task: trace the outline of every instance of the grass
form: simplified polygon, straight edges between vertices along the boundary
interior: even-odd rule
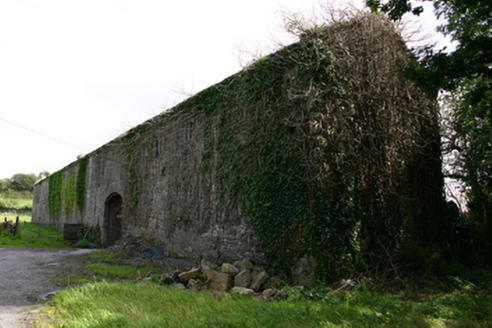
[[[441,287],[423,291],[412,287],[395,294],[377,291],[368,283],[362,282],[351,292],[335,292],[327,288],[318,288],[306,290],[290,288],[288,299],[272,302],[256,301],[250,297],[220,292],[195,292],[176,290],[172,287],[157,284],[158,279],[142,282],[149,271],[160,272],[155,267],[147,266],[138,268],[132,267],[124,252],[111,252],[100,250],[87,255],[91,262],[80,275],[63,277],[72,288],[58,293],[54,300],[41,309],[34,327],[41,328],[54,327],[248,327],[492,327],[492,287],[489,281],[490,275],[477,272],[487,282],[479,287],[457,278],[442,283]],[[59,248],[66,247],[61,232],[31,223],[29,217],[21,216],[20,237],[0,236],[0,247]],[[9,215],[8,219],[15,220],[16,215]]]
[[[480,287],[457,278],[440,281],[440,287],[422,288],[408,288],[397,293],[387,293],[376,290],[369,282],[362,281],[351,292],[337,292],[325,287],[321,287],[305,290],[286,286],[289,297],[285,300],[270,302],[257,301],[250,297],[231,293],[202,291],[196,292],[177,290],[171,286],[161,286],[154,277],[148,281],[142,281],[150,270],[160,271],[152,267],[135,268],[130,265],[124,251],[112,252],[101,250],[86,255],[91,261],[80,276],[67,277],[68,285],[74,287],[58,293],[53,301],[40,310],[34,328],[60,327],[490,327],[492,323],[492,286],[487,282]]]
[[[13,202],[16,207],[23,208],[25,207],[32,208],[33,203],[33,199],[12,199]]]
[[[41,328],[57,326],[70,327],[382,327],[487,327],[491,322],[490,311],[492,304],[490,297],[476,298],[468,285],[449,293],[437,294],[420,301],[409,300],[403,296],[377,292],[368,288],[360,288],[353,291],[340,293],[326,292],[324,297],[309,299],[298,293],[292,292],[287,300],[272,302],[255,301],[250,297],[224,293],[178,291],[171,287],[148,283],[109,283],[104,281],[88,284],[60,292],[49,306],[44,308],[35,327]]]
[[[31,211],[32,209],[33,203],[33,199],[31,198],[4,198],[0,197],[0,208],[8,208],[14,210],[24,210]]]
[[[13,248],[27,248],[50,249],[58,249],[67,247],[70,244],[63,240],[63,233],[54,229],[44,226],[36,224],[30,222],[30,218],[20,217],[21,223],[18,228],[17,236],[12,236],[9,232],[0,231],[0,247]],[[13,221],[15,222],[15,216]]]
[[[155,272],[156,268],[149,266],[138,268],[121,265],[113,265],[101,263],[93,263],[86,266],[86,273],[92,276],[95,276],[101,278],[107,278],[119,280],[123,279],[128,280],[138,279],[146,276],[151,271]]]
[[[34,327],[40,328],[53,327],[261,327],[489,327],[492,322],[492,297],[488,283],[482,288],[456,278],[445,282],[440,290],[414,291],[408,289],[396,294],[377,291],[368,282],[361,282],[354,290],[347,292],[335,292],[328,288],[317,288],[306,290],[287,287],[289,299],[272,302],[256,301],[249,296],[220,292],[194,292],[178,290],[171,286],[163,286],[156,283],[158,279],[142,282],[142,278],[152,267],[136,268],[130,267],[123,251],[113,253],[102,250],[87,254],[93,264],[86,265],[85,278],[70,278],[70,282],[83,284],[57,294],[54,300],[41,310]],[[102,278],[117,280],[132,279],[139,282],[108,282]],[[93,275],[93,279],[86,278]]]
[[[98,251],[92,252],[88,255],[89,259],[95,263],[120,264],[125,262],[125,253],[123,250],[115,252],[107,252],[104,250],[100,250]]]
[[[90,263],[86,265],[84,271],[74,272],[69,276],[64,278],[70,286],[105,280],[112,281],[140,281],[148,275],[152,271],[155,275],[162,273],[162,270],[152,265],[146,265],[132,266],[124,255],[124,251],[120,251],[112,253],[105,250],[97,250],[85,255]]]
[[[19,215],[20,222],[31,222],[32,218],[30,215],[21,215],[9,213],[2,213],[4,214],[0,214],[0,218],[2,222],[3,222],[5,218],[9,221],[11,221],[15,223],[17,215],[18,217]]]

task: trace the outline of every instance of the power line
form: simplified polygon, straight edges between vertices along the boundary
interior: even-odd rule
[[[51,140],[81,151],[85,153],[89,153],[90,152],[86,150],[79,147],[63,141],[45,134],[22,125],[0,117],[0,121],[2,121],[22,129],[26,130],[30,132],[44,137]],[[123,166],[125,166],[125,164],[120,162],[105,155],[101,156],[107,160],[108,160]]]
[[[84,152],[87,153],[88,151],[79,147],[63,141],[45,134],[22,125],[0,117],[0,120],[7,123],[30,132],[44,137],[51,140],[65,145],[70,147]]]

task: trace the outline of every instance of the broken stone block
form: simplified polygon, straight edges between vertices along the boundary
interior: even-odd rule
[[[223,263],[221,270],[222,272],[227,274],[234,278],[239,272],[239,270],[234,266],[228,263]]]
[[[248,270],[244,270],[235,276],[234,281],[234,286],[239,287],[249,288],[250,284],[251,286],[252,278],[253,278],[251,274],[250,274]]]
[[[264,289],[277,288],[279,287],[279,285],[282,281],[282,279],[278,276],[273,276],[275,277],[271,277],[263,286]]]
[[[201,266],[203,273],[205,273],[209,271],[214,270],[214,268],[215,266],[210,262],[204,259],[201,262],[200,266]]]
[[[173,276],[171,276],[173,280],[178,281],[179,281],[179,277],[178,277],[183,271],[176,270],[172,275]]]
[[[265,289],[262,294],[264,296],[268,298],[272,298],[276,296],[278,291],[279,290],[272,288],[268,288],[270,289]]]
[[[201,290],[203,285],[201,281],[199,280],[191,279],[188,281],[187,288],[188,289],[198,291],[200,291]]]
[[[233,266],[235,266],[239,271],[246,270],[250,270],[254,268],[254,266],[251,261],[250,261],[246,259],[242,259],[244,260],[234,262]]]
[[[197,279],[204,274],[203,273],[201,269],[202,268],[196,268],[189,271],[180,273],[178,276],[180,282],[185,284],[191,279]]]
[[[260,291],[263,284],[264,284],[268,281],[269,277],[267,273],[263,269],[263,271],[254,276],[250,287],[251,288],[256,291]]]
[[[229,275],[224,273],[220,273],[216,271],[210,271],[206,273],[207,283],[208,288],[213,290],[224,291],[229,291],[232,286],[232,279]]]
[[[175,281],[172,277],[171,275],[167,274],[162,274],[159,278],[162,283],[167,285],[171,285],[171,284],[175,283]]]
[[[276,295],[277,297],[281,299],[285,299],[288,298],[288,293],[282,290],[280,291],[278,291]]]
[[[175,289],[180,290],[184,290],[186,289],[185,285],[181,283],[177,283],[176,285],[175,283]]]
[[[254,296],[256,294],[255,291],[249,288],[239,287],[236,287],[232,288],[231,292],[235,292],[240,294],[243,295],[247,295]]]

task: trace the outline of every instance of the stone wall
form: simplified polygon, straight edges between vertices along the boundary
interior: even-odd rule
[[[84,206],[82,211],[74,210],[72,215],[66,215],[63,202],[60,217],[50,214],[48,201],[49,185],[49,178],[38,183],[34,190],[33,221],[62,228],[64,223],[82,223],[87,226],[99,226],[104,244],[106,207],[110,196],[117,194],[122,197],[122,235],[142,236],[154,244],[159,244],[171,255],[195,259],[202,257],[209,259],[228,259],[232,260],[240,258],[260,259],[261,255],[257,247],[257,243],[240,202],[232,202],[219,186],[215,174],[216,156],[212,156],[208,161],[210,165],[209,170],[204,168],[204,159],[206,138],[204,134],[204,114],[198,113],[180,116],[164,114],[153,119],[134,131],[129,132],[106,145],[87,155],[87,162]],[[63,169],[66,183],[72,168],[77,175],[79,162],[74,162]],[[129,143],[133,143],[133,149],[129,149]]]
[[[392,23],[383,16],[371,14],[301,34],[300,41],[262,59],[218,84],[204,90],[164,113],[138,126],[87,156],[83,209],[66,212],[57,197],[55,211],[49,208],[51,181],[60,183],[59,173],[37,184],[35,192],[33,221],[52,224],[83,223],[90,227],[99,227],[103,246],[125,235],[142,236],[152,244],[158,244],[170,254],[192,259],[205,258],[211,260],[263,259],[257,240],[261,240],[262,250],[269,261],[285,269],[291,267],[303,256],[316,259],[318,275],[335,277],[360,252],[371,257],[378,251],[383,258],[385,249],[392,249],[403,240],[413,240],[414,227],[445,226],[441,215],[428,216],[434,222],[424,224],[421,213],[441,213],[443,205],[439,151],[439,140],[435,101],[428,98],[401,74],[401,65],[410,61],[408,50]],[[64,181],[81,171],[79,160],[63,169]],[[429,170],[421,163],[432,163]],[[378,235],[385,236],[383,245]]]

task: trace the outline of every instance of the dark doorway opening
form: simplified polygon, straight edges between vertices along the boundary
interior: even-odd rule
[[[110,246],[120,239],[122,235],[122,224],[121,220],[122,212],[122,198],[119,194],[115,193],[110,195],[106,201],[105,206],[104,226],[103,243],[104,247]]]

